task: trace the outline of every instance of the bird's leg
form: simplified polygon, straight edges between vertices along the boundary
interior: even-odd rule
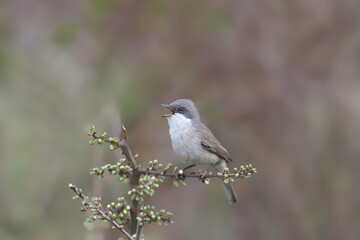
[[[205,176],[207,173],[216,163],[211,163],[213,164],[209,164],[211,165],[204,171],[200,174],[199,181],[200,179],[203,183],[204,181]]]
[[[193,164],[190,164],[192,165],[187,166],[179,170],[176,175],[177,180],[185,180],[185,175],[183,175],[184,173],[184,171],[197,165]],[[179,171],[181,170],[183,173],[182,175],[179,175]]]

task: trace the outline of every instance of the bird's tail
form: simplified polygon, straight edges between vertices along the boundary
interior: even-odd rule
[[[226,184],[222,181],[222,184],[225,191],[227,197],[231,205],[237,202],[237,196],[235,192],[231,183],[230,182]],[[215,165],[214,164],[214,169],[218,172],[222,172],[226,167],[226,163],[225,161],[221,161],[221,162]]]
[[[223,181],[222,183],[223,187],[225,191],[227,197],[231,205],[232,204],[233,204],[237,202],[237,197],[235,192],[231,184],[232,183],[225,184]]]

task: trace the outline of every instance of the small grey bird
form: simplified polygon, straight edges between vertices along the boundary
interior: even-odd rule
[[[212,166],[218,172],[222,172],[226,167],[226,163],[232,161],[226,149],[218,141],[208,127],[205,126],[200,120],[200,116],[197,109],[192,101],[188,99],[179,99],[169,104],[162,104],[162,106],[168,108],[171,112],[171,114],[166,114],[161,116],[167,118],[169,126],[169,132],[171,139],[173,149],[176,155],[185,163],[190,165],[182,170],[184,170],[199,164],[203,165],[208,164],[211,166],[203,173],[202,178]],[[230,203],[237,203],[237,197],[231,184],[226,184],[222,182],[224,188],[228,199]]]

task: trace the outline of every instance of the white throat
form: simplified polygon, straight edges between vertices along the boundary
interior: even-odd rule
[[[183,131],[183,130],[192,128],[192,123],[191,119],[186,118],[184,115],[177,113],[176,113],[171,116],[172,117],[167,118],[170,129],[169,128],[170,135],[178,131]]]

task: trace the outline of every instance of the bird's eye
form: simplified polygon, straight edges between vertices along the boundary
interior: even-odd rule
[[[179,108],[179,113],[182,113],[180,114],[184,113],[184,108],[180,107],[182,108]]]

